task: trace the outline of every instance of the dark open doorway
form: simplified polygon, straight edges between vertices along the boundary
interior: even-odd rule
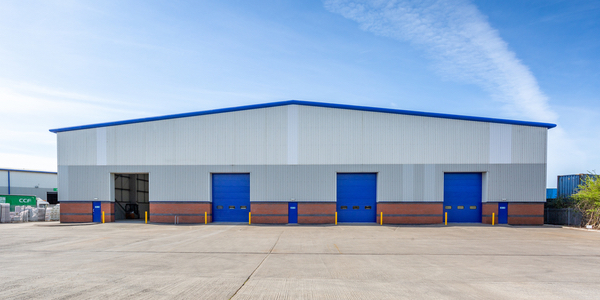
[[[115,215],[115,221],[122,220],[144,220],[145,216],[145,213],[149,211],[149,174],[145,173],[140,174],[114,174]]]

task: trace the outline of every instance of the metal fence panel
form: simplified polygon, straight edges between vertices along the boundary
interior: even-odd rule
[[[576,226],[582,226],[583,217],[581,213],[577,210],[572,208],[554,209],[546,208],[544,218],[545,216],[545,224],[563,225]]]

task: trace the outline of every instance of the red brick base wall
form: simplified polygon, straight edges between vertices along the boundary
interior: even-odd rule
[[[288,202],[282,203],[251,203],[252,220],[251,220],[253,224],[288,224]]]
[[[115,209],[114,211],[115,203],[113,202],[102,202],[101,205],[101,209],[105,214],[105,222],[114,222],[115,220]]]
[[[492,214],[494,214],[495,221],[494,224],[498,224],[498,203],[483,203],[482,206],[482,223],[487,224],[492,224]]]
[[[212,204],[208,202],[150,202],[149,207],[149,222],[162,223],[169,223],[174,224],[177,216],[178,224],[202,224],[206,221],[204,219],[205,211],[207,214],[207,222],[212,222]]]
[[[508,224],[513,225],[544,225],[544,203],[508,203]]]
[[[377,223],[380,223],[380,216],[383,211],[383,224],[438,224],[443,223],[443,203],[435,202],[437,203],[377,203]]]
[[[298,203],[298,224],[334,224],[335,222],[336,203],[305,203],[300,202],[302,203]]]
[[[60,203],[60,223],[76,223],[93,222],[93,206],[92,202],[68,202],[64,201]]]

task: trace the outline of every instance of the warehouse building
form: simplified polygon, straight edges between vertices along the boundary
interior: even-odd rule
[[[57,173],[54,172],[26,170],[8,169],[0,169],[0,195],[24,195],[35,196],[48,201],[51,204],[55,204],[58,202],[57,179]]]
[[[130,217],[142,218],[147,211],[151,222],[168,223],[241,222],[282,224],[290,223],[321,224],[339,222],[382,222],[386,224],[442,224],[446,212],[449,222],[491,223],[494,214],[495,222],[513,224],[542,224],[546,189],[547,132],[553,124],[299,101],[280,102],[57,129],[58,151],[58,167],[62,222],[84,222],[99,221],[103,211],[108,222]],[[138,214],[130,214],[128,206],[139,208]]]

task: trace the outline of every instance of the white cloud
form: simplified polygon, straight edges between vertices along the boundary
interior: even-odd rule
[[[138,110],[135,105],[106,100],[89,96],[66,92],[50,88],[38,86],[26,83],[0,80],[0,118],[4,124],[0,127],[0,168],[5,168],[39,170],[56,171],[56,136],[48,129],[139,117],[146,113]]]
[[[513,117],[528,120],[558,123],[558,114],[548,105],[548,98],[541,90],[536,79],[528,68],[516,56],[489,23],[484,15],[472,4],[466,0],[325,0],[324,4],[327,9],[359,23],[361,29],[382,36],[408,42],[425,52],[434,62],[435,69],[444,77],[458,81],[476,84],[488,91],[494,98],[505,103],[506,112]],[[600,158],[588,149],[597,149],[599,142],[595,139],[589,139],[574,136],[575,128],[561,127],[559,122],[559,127],[549,130],[548,141],[548,187],[556,186],[556,176],[590,171]],[[571,117],[561,108],[562,119],[572,121],[587,114],[580,112]],[[582,132],[586,125],[581,125],[583,129],[576,129]],[[581,121],[582,124],[594,124]]]
[[[363,30],[379,35],[409,42],[422,49],[435,61],[437,70],[445,77],[479,85],[490,92],[495,98],[505,103],[508,112],[513,116],[537,121],[556,122],[558,117],[556,113],[550,109],[547,98],[540,89],[535,78],[527,67],[515,55],[476,7],[467,1],[457,0],[380,0],[364,1],[342,0],[325,0],[325,6],[328,10],[358,22]]]

